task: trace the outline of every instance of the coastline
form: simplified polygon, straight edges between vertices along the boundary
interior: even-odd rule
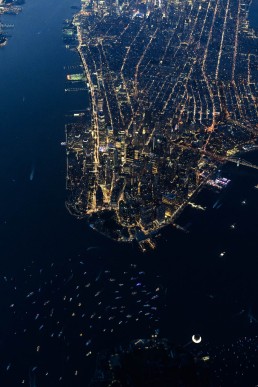
[[[96,96],[91,74],[82,51],[83,43],[79,22],[75,20],[83,13],[84,4],[81,4],[81,8],[79,12],[74,15],[72,23],[76,26],[78,43],[76,49],[78,53],[86,75],[86,85],[88,85],[88,93],[90,100],[92,123],[92,127],[94,142],[93,152],[95,158],[92,169],[95,174],[96,182],[98,179],[99,153],[99,139],[98,116]],[[174,220],[178,218],[188,204],[188,202],[200,192],[203,188],[207,179],[204,179],[190,194],[187,199],[176,208],[168,220],[158,226],[150,227],[147,231],[141,227],[141,230],[144,234],[144,239],[150,238],[153,232],[157,232],[168,225],[174,224]],[[238,160],[236,155],[245,153],[247,152],[242,150],[243,144],[240,144],[238,148],[234,147],[234,152],[230,156],[224,155],[212,155],[202,149],[199,149],[200,152],[213,159],[214,168],[210,171],[209,176],[215,174],[221,166],[228,162],[233,162],[238,164],[243,163],[241,164],[248,166],[246,160]],[[97,227],[94,227],[95,230],[106,236],[119,242],[131,242],[138,239],[130,233],[130,237],[127,239],[123,238],[119,239],[112,238],[112,236]],[[113,208],[111,206],[97,210],[96,205],[96,197],[92,204],[92,209],[88,210],[89,215],[90,214],[95,212],[100,214]],[[251,132],[257,139],[257,132],[256,134],[249,124],[246,130]],[[82,212],[81,218],[86,217],[85,212]],[[229,120],[227,124],[234,124],[234,121]],[[121,223],[121,227],[124,227],[123,223]],[[249,11],[246,14],[248,18]]]
[[[28,381],[28,364],[37,365],[37,385],[58,386],[58,377],[63,376],[63,386],[87,385],[85,379],[90,378],[95,362],[85,356],[85,347],[60,347],[61,342],[50,339],[54,324],[51,319],[51,330],[37,330],[40,326],[28,307],[26,295],[31,290],[29,274],[37,280],[43,267],[42,280],[48,281],[41,293],[35,292],[35,296],[50,294],[51,302],[56,300],[56,286],[50,287],[49,280],[56,281],[55,273],[61,280],[69,278],[68,267],[75,272],[73,280],[68,284],[81,285],[80,293],[85,299],[86,309],[92,300],[84,289],[84,278],[79,283],[78,274],[85,270],[93,284],[99,284],[94,280],[105,267],[120,272],[127,271],[129,265],[135,263],[148,274],[153,274],[153,283],[165,289],[168,295],[161,300],[164,308],[160,313],[160,327],[162,336],[171,338],[174,343],[185,343],[193,332],[202,332],[204,346],[208,342],[225,346],[244,336],[251,337],[256,328],[248,319],[247,312],[236,318],[237,313],[251,305],[253,314],[257,317],[257,221],[258,217],[257,192],[253,187],[258,181],[256,172],[227,163],[224,167],[232,183],[219,197],[211,191],[201,191],[199,201],[208,207],[206,211],[197,211],[189,206],[185,209],[179,224],[191,222],[189,235],[171,227],[164,229],[156,250],[142,254],[137,247],[126,244],[112,242],[69,214],[64,205],[65,197],[65,149],[61,146],[67,110],[85,107],[86,93],[69,95],[63,92],[65,77],[63,66],[77,64],[78,54],[64,49],[60,31],[64,17],[60,19],[60,8],[49,21],[49,10],[59,4],[47,0],[47,3],[36,2],[32,13],[32,2],[27,3],[26,11],[17,19],[17,30],[7,47],[1,51],[1,99],[3,103],[1,114],[1,151],[3,155],[1,173],[2,188],[1,241],[2,251],[1,268],[2,276],[7,275],[8,282],[2,281],[3,296],[1,303],[4,312],[1,321],[1,328],[5,335],[3,342],[1,377],[4,386],[18,386],[24,378]],[[134,327],[129,323],[113,335],[95,336],[99,348],[117,346],[134,338],[148,336],[146,325]],[[14,308],[8,308],[13,301],[17,304],[21,313],[26,314],[26,324],[12,314]],[[12,279],[15,270],[15,279],[19,284],[19,294],[14,292]],[[60,300],[55,309],[57,320],[63,319],[61,315]],[[250,152],[246,158],[258,163],[256,152]],[[34,161],[36,168],[33,180],[29,181],[31,166]],[[213,203],[219,199],[223,208],[212,209]],[[66,361],[66,349],[73,360],[72,364]],[[84,320],[83,327],[88,327],[92,320]],[[36,352],[35,344],[41,344],[40,353]],[[24,328],[28,329],[27,337],[20,331]],[[218,254],[226,250],[226,255],[221,259]],[[43,312],[46,308],[39,305],[35,308]],[[75,368],[79,370],[79,376],[74,377]],[[231,223],[236,223],[236,230],[230,228]],[[8,363],[12,362],[10,370],[6,371]],[[241,385],[251,385],[246,379]],[[69,303],[72,313],[76,307]],[[245,206],[240,203],[244,199],[248,202]],[[98,246],[96,250],[90,250],[91,246]],[[67,286],[63,295],[69,294]],[[70,316],[66,321],[68,326],[71,320]],[[74,328],[74,334],[82,332]],[[77,101],[71,104],[74,95]],[[73,17],[66,11],[67,18]],[[49,377],[43,376],[48,371]],[[95,355],[95,341],[93,347]]]
[[[0,43],[0,47],[4,47],[7,43],[7,39],[5,39],[4,42]]]
[[[21,5],[25,5],[25,1],[19,2],[20,1],[15,1],[8,3],[3,2],[5,1],[1,1],[0,4],[0,17],[5,16],[3,15],[7,16],[18,15],[21,11],[22,13],[22,9]],[[2,23],[1,24],[1,19],[0,21],[0,48],[5,46],[8,42],[7,35],[6,37],[4,33],[3,34],[4,28],[10,28],[10,25],[6,25]],[[1,44],[1,40],[2,38],[3,42]]]

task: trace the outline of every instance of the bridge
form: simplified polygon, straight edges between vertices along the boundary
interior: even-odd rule
[[[237,166],[241,165],[255,169],[257,169],[258,171],[258,165],[253,164],[245,160],[240,158],[230,157],[229,158],[225,157],[225,161],[231,162],[237,164]]]
[[[254,164],[243,159],[239,157],[230,157],[218,155],[212,153],[205,150],[201,150],[201,153],[206,155],[220,162],[231,162],[237,164],[237,166],[241,165],[258,170],[258,165]]]

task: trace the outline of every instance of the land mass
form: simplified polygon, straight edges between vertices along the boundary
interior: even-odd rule
[[[82,62],[90,97],[90,109],[86,113],[86,120],[66,125],[68,210],[79,218],[87,218],[93,228],[117,241],[148,240],[164,225],[172,223],[185,207],[207,182],[214,177],[219,165],[226,161],[241,162],[236,156],[243,148],[247,150],[255,147],[258,131],[257,109],[258,49],[256,32],[249,27],[248,18],[250,0],[226,0],[122,1],[112,2],[108,0],[94,1],[86,0],[72,22],[78,39],[77,48]]]
[[[0,0],[0,15],[7,14],[11,15],[15,15],[21,12],[22,10],[21,6],[19,6],[25,3],[25,1],[23,0]],[[11,24],[2,24],[0,19],[0,48],[6,45],[8,41],[7,36],[5,33],[5,29],[11,28],[15,27]]]

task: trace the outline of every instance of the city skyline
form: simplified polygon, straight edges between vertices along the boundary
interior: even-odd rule
[[[237,154],[244,151],[255,149],[258,130],[257,107],[257,37],[248,22],[249,1],[181,1],[112,2],[103,0],[98,2],[84,1],[81,10],[73,19],[74,33],[78,38],[77,49],[81,59],[90,97],[90,110],[86,114],[85,122],[70,124],[66,126],[68,210],[79,218],[87,217],[93,228],[118,241],[138,241],[143,249],[145,243],[154,248],[153,235],[167,224],[175,224],[175,220],[185,207],[208,182],[216,180],[218,167],[227,161],[249,165]],[[70,80],[77,81],[79,74],[74,74]]]

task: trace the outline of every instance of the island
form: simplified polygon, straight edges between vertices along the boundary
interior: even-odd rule
[[[0,0],[0,15],[2,14],[6,14],[15,15],[21,12],[22,11],[21,4],[22,6],[25,2],[25,0]]]
[[[71,214],[79,218],[86,218],[91,227],[111,238],[121,242],[136,241],[154,247],[153,238],[163,226],[173,223],[182,211],[202,188],[208,184],[221,187],[227,182],[217,175],[218,167],[225,162],[250,165],[237,154],[256,148],[258,130],[257,109],[258,53],[258,42],[256,33],[249,25],[248,16],[251,0],[149,0],[137,1],[83,0],[81,9],[74,17],[69,28],[72,35],[76,31],[76,48],[80,56],[83,73],[70,76],[71,81],[85,77],[91,106],[73,122],[66,125],[67,176],[66,181],[68,196],[66,205]]]
[[[15,15],[21,12],[22,9],[21,6],[26,1],[22,0],[0,0],[0,15],[6,14],[11,15]],[[4,32],[5,29],[13,28],[15,26],[12,24],[2,24],[0,19],[0,48],[6,45],[8,40],[6,35]]]

